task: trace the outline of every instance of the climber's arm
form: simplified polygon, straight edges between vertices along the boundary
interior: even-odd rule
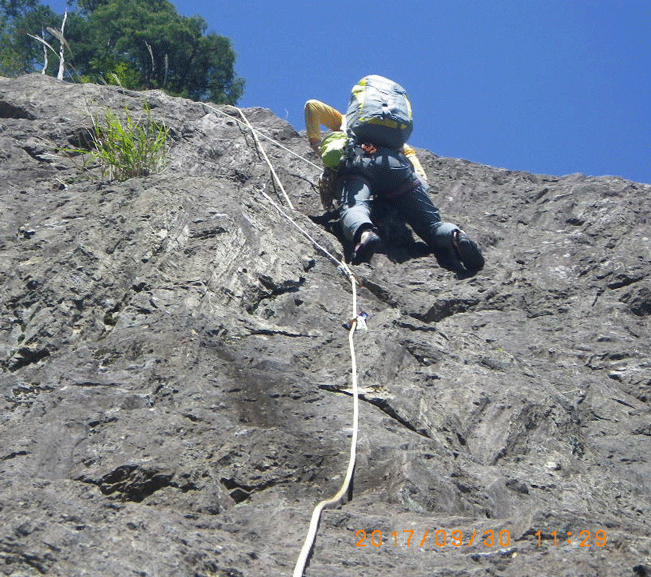
[[[421,177],[427,183],[427,177],[423,168],[417,156],[415,150],[408,144],[403,145],[403,152],[408,159],[411,163],[417,175]]]
[[[340,130],[342,125],[343,118],[342,114],[332,107],[315,99],[311,99],[306,102],[305,107],[305,123],[309,142],[312,147],[318,146],[321,140],[320,131],[320,126],[323,125],[332,130]]]

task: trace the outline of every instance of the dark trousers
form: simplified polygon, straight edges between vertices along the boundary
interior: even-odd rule
[[[459,229],[456,225],[442,221],[438,210],[432,202],[423,184],[419,183],[406,190],[397,194],[383,193],[378,194],[386,203],[394,207],[404,220],[411,226],[415,233],[433,249],[451,247],[452,231]],[[351,175],[344,178],[343,184],[342,209],[340,220],[345,237],[353,243],[359,242],[359,238],[363,230],[374,227],[371,219],[371,205],[374,195],[373,182],[361,176]]]

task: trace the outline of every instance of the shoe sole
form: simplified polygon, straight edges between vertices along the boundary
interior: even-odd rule
[[[366,261],[374,254],[378,247],[381,243],[381,239],[379,237],[375,237],[370,240],[360,247],[355,251],[352,259],[354,263],[358,263]]]
[[[455,248],[459,259],[466,269],[473,270],[478,270],[484,267],[485,260],[475,242],[473,241],[465,235],[460,235],[458,242]]]

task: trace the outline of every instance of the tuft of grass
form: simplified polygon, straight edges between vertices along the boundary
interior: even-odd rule
[[[112,180],[125,180],[132,177],[145,176],[163,170],[167,160],[169,131],[166,126],[153,120],[149,107],[145,105],[145,119],[141,122],[135,122],[127,107],[125,116],[122,121],[112,110],[106,110],[102,117],[92,116],[93,130],[91,134],[92,146],[91,154],[98,162],[102,171],[102,176],[107,176]]]

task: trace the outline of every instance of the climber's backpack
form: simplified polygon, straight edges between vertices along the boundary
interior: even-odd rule
[[[407,141],[413,129],[413,122],[411,105],[406,92],[400,85],[386,78],[376,75],[369,75],[360,80],[353,88],[346,115],[347,128],[354,134],[358,143],[370,142],[378,146],[400,149]]]

